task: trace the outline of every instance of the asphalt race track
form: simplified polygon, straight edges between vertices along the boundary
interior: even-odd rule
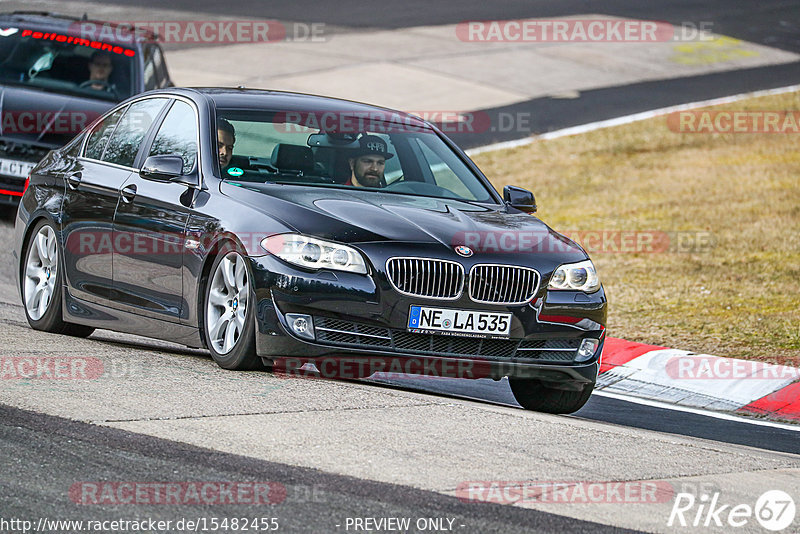
[[[625,426],[721,441],[776,451],[800,454],[800,437],[797,432],[769,426],[758,426],[742,422],[733,422],[702,415],[676,412],[663,408],[636,404],[595,394],[583,408],[570,416]],[[445,379],[433,384],[428,380],[417,380],[412,387],[407,381],[374,379],[370,382],[403,388],[413,387],[428,393],[467,398],[509,406],[518,406],[506,382],[497,382],[485,379],[468,382]]]
[[[316,470],[250,459],[118,430],[110,429],[0,406],[0,441],[4,453],[1,461],[4,477],[12,480],[4,484],[4,493],[14,498],[3,497],[3,516],[111,520],[124,516],[177,521],[185,517],[278,517],[281,532],[330,532],[348,516],[363,517],[378,514],[389,517],[441,517],[445,513],[460,530],[491,533],[544,532],[626,532],[615,528],[547,513],[522,509],[512,509],[496,504],[471,505],[438,493],[324,473]],[[101,507],[76,511],[75,503],[58,490],[72,485],[75,480],[102,480],[110,475],[128,480],[161,481],[166,473],[179,473],[186,479],[204,481],[229,480],[291,480],[285,486],[285,500],[269,509],[261,505],[232,504],[215,507],[212,512],[201,504],[154,511],[145,506],[126,508]],[[51,476],[41,478],[43,466]]]
[[[227,16],[257,17],[291,21],[321,21],[331,25],[357,29],[383,28],[388,29],[427,25],[453,24],[468,20],[499,20],[535,17],[540,18],[579,15],[589,12],[637,19],[666,21],[677,25],[685,21],[713,20],[717,31],[744,40],[753,41],[788,50],[800,51],[800,22],[796,17],[797,3],[784,0],[767,0],[756,3],[745,0],[727,0],[656,2],[638,2],[634,0],[613,0],[590,6],[584,0],[567,0],[556,2],[540,0],[503,0],[489,3],[478,0],[427,2],[423,0],[386,0],[366,6],[357,0],[322,3],[312,0],[285,2],[278,0],[244,0],[233,3],[220,3],[213,0],[175,0],[169,5],[173,9]],[[90,0],[96,4],[156,8],[163,7],[163,3],[156,0]]]
[[[287,379],[261,372],[235,373],[219,369],[205,352],[165,342],[100,331],[85,340],[40,333],[29,328],[13,280],[16,267],[11,256],[14,212],[4,209],[0,225],[0,336],[1,356],[92,360],[104,370],[99,376],[69,380],[0,379],[0,533],[24,531],[3,521],[27,520],[44,532],[79,532],[78,525],[54,527],[48,520],[171,520],[164,532],[204,531],[186,525],[191,520],[209,527],[211,519],[276,518],[280,532],[400,532],[380,518],[409,518],[412,532],[765,532],[755,518],[734,529],[729,525],[667,526],[677,493],[717,497],[727,505],[754,505],[766,491],[784,490],[800,505],[800,428],[745,418],[725,418],[652,406],[597,394],[576,415],[556,416],[522,411],[514,401],[507,382],[410,379],[349,381]],[[489,2],[318,2],[174,0],[168,9],[203,17],[240,17],[325,22],[335,38],[367,32],[452,24],[467,20],[561,17],[589,13],[672,22],[713,20],[717,32],[782,52],[800,53],[800,8],[792,1],[683,1],[654,3],[618,0],[598,6],[578,0]],[[584,90],[576,98],[547,95],[493,107],[475,107],[495,120],[502,114],[531,114],[530,131],[469,133],[454,137],[465,148],[687,102],[800,83],[800,62],[786,62]],[[205,483],[269,484],[271,501],[254,503],[246,496],[227,501],[154,502],[143,497],[128,503],[116,493],[95,504],[83,496],[98,484],[196,484]],[[478,502],[464,498],[468,484],[505,482],[575,485],[577,481],[618,482],[634,488],[646,481],[661,488],[653,501],[610,497],[596,501],[523,498],[513,492]],[[23,8],[78,12],[95,8],[140,20],[165,4],[156,0],[111,0],[55,3],[35,0],[0,3],[4,10]],[[170,45],[166,56],[190,58],[191,47]],[[243,532],[230,526],[206,532]],[[785,532],[798,531],[799,518]],[[696,508],[685,515],[692,522]]]
[[[666,480],[675,488],[693,487],[690,491],[753,485],[786,488],[789,475],[796,484],[800,450],[797,430],[732,421],[596,396],[580,411],[570,416],[549,416],[519,410],[505,382],[434,380],[354,381],[279,379],[267,373],[232,373],[218,369],[204,352],[146,339],[100,331],[87,340],[69,339],[29,330],[11,282],[13,266],[6,255],[2,264],[3,284],[0,284],[0,322],[3,324],[3,355],[101,359],[107,373],[94,380],[3,380],[0,385],[0,484],[1,517],[110,521],[115,519],[152,519],[173,522],[188,518],[275,517],[283,532],[345,532],[348,519],[374,517],[445,518],[463,532],[610,532],[619,530],[595,522],[595,515],[558,504],[540,509],[460,500],[456,489],[467,480],[575,480],[576,473],[589,473],[593,480]],[[248,502],[206,504],[192,501],[181,505],[125,504],[112,500],[97,504],[77,502],[74,488],[101,482],[122,483],[241,481],[279,483],[282,501],[266,507]],[[644,530],[661,530],[633,513],[626,524]],[[6,219],[0,225],[0,242],[10,246],[12,227]],[[600,513],[597,522],[617,525],[619,512]],[[523,420],[534,434],[529,445],[520,447],[528,435]],[[654,512],[663,525],[669,510]],[[535,473],[516,478],[505,471]],[[592,459],[579,460],[591,445]],[[451,429],[446,421],[464,421]],[[477,448],[472,440],[487,441]]]

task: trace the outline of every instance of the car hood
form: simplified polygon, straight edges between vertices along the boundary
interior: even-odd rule
[[[536,217],[514,210],[510,213],[506,206],[476,204],[454,200],[356,190],[271,184],[235,184],[221,182],[221,192],[257,208],[297,232],[345,243],[353,244],[384,241],[423,243],[438,243],[450,248],[461,245],[469,246],[476,252],[521,252],[550,251],[585,257],[583,250],[567,238],[555,232]]]
[[[0,134],[5,141],[9,142],[35,145],[51,149],[61,147],[79,133],[95,119],[113,106],[114,102],[107,102],[13,86],[0,86]]]

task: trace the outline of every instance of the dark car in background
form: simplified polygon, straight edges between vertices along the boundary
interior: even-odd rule
[[[65,147],[52,152],[34,169],[17,213],[14,253],[18,260],[18,286],[30,326],[39,330],[83,336],[100,327],[207,348],[218,365],[228,369],[275,368],[288,373],[312,364],[323,374],[343,376],[343,362],[359,364],[349,378],[365,377],[377,372],[501,379],[508,376],[514,395],[524,408],[559,413],[577,411],[588,399],[596,382],[605,334],[606,298],[595,268],[583,249],[536,218],[533,193],[506,185],[502,198],[471,160],[434,126],[409,114],[336,99],[289,93],[239,89],[167,89],[140,94],[115,108]],[[386,166],[367,187],[352,186],[356,166],[366,162],[369,169]],[[221,130],[232,132],[233,156],[227,161]]]
[[[44,12],[18,12],[0,14],[0,204],[15,204],[22,194],[25,180],[32,168],[48,151],[62,146],[107,110],[132,95],[148,90],[172,85],[156,36],[116,26],[109,23]],[[106,82],[100,83],[90,81],[90,64],[96,56],[101,56],[108,73]],[[97,31],[102,28],[113,31]]]

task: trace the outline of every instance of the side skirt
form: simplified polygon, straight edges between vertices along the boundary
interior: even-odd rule
[[[63,309],[64,321],[104,329],[174,342],[196,348],[203,348],[199,330],[194,327],[147,317],[86,301],[71,296],[65,287],[63,291],[64,304]]]

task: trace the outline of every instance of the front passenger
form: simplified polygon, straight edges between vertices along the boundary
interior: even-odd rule
[[[235,142],[235,127],[227,120],[221,117],[217,119],[218,159],[220,167],[220,172],[224,175],[230,163],[233,156],[233,150]]]

